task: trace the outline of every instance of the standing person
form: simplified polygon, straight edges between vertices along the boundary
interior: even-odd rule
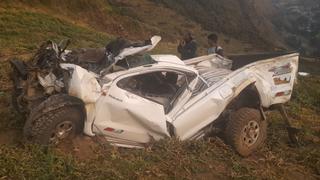
[[[185,34],[182,41],[179,44],[177,50],[181,55],[181,59],[184,60],[193,58],[197,56],[197,44],[192,36],[193,35],[189,32]]]
[[[215,34],[213,33],[211,34],[207,37],[209,46],[208,50],[208,54],[213,54],[215,53],[221,56],[224,56],[223,48],[218,45],[218,36]]]

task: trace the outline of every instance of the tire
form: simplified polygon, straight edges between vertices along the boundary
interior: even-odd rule
[[[25,136],[26,137],[27,137],[31,136],[32,128],[34,121],[44,115],[45,115],[51,111],[52,111],[69,106],[73,106],[77,107],[82,110],[83,115],[85,118],[86,114],[84,104],[80,99],[70,96],[66,94],[56,94],[58,95],[53,95],[48,98],[37,105],[33,108],[32,109],[26,122],[24,126],[23,132]]]
[[[258,110],[251,108],[241,108],[230,115],[230,118],[226,126],[225,136],[227,143],[233,147],[241,156],[248,156],[259,148],[264,142],[266,138],[267,134],[267,124],[266,120],[263,120],[261,114]]]
[[[56,145],[65,139],[71,138],[78,134],[80,134],[83,129],[83,120],[84,118],[79,108],[70,106],[52,111],[49,112],[37,119],[27,119],[32,121],[32,126],[26,135],[27,140],[38,144],[47,145]]]
[[[83,129],[84,121],[86,115],[83,104],[78,104],[81,103],[79,99],[65,95],[56,95],[52,96],[38,106],[31,112],[29,117],[25,124],[24,129],[24,136],[26,140],[39,144],[46,145],[56,145],[65,139],[71,138],[76,135],[81,133]]]

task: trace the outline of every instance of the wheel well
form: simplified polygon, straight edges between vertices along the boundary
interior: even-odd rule
[[[259,92],[254,84],[250,84],[250,85],[243,89],[239,95],[230,102],[226,109],[233,110],[237,110],[242,107],[256,108],[257,109],[260,107],[261,103]]]
[[[84,121],[86,117],[86,112],[84,104],[81,99],[67,95],[68,94],[58,94],[49,97],[37,106],[36,107],[32,109],[26,122],[25,121],[24,130],[24,134],[27,138],[32,135],[32,129],[36,120],[45,116],[47,113],[52,112],[57,112],[62,109],[69,106],[70,107],[75,106],[80,108],[83,118]]]
[[[226,124],[229,120],[230,114],[244,107],[249,108],[260,109],[261,103],[260,96],[258,91],[254,83],[252,83],[242,90],[240,94],[231,101],[217,119],[213,122],[212,127],[210,127],[209,129],[209,133],[218,134],[222,132],[225,128]],[[216,128],[211,128],[214,127]]]
[[[65,94],[56,94],[58,95],[53,95],[44,101],[39,105],[31,112],[30,117],[35,118],[38,116],[40,116],[45,113],[50,111],[60,109],[58,108],[63,108],[67,106],[75,106],[80,108],[82,113],[83,113],[84,119],[86,118],[86,111],[84,103],[81,99]]]

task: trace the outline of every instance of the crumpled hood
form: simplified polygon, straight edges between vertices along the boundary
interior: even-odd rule
[[[150,39],[151,43],[152,44],[140,47],[130,47],[122,49],[120,53],[113,59],[115,59],[115,63],[120,60],[125,58],[125,57],[140,53],[146,52],[150,51],[155,48],[157,44],[161,41],[161,37],[159,36],[154,36]]]

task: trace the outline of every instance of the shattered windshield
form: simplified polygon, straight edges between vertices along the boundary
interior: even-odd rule
[[[149,54],[145,54],[141,55],[142,54],[139,54],[135,55],[129,56],[124,59],[119,61],[116,65],[121,66],[127,69],[128,69],[145,65],[155,64],[156,62]]]

